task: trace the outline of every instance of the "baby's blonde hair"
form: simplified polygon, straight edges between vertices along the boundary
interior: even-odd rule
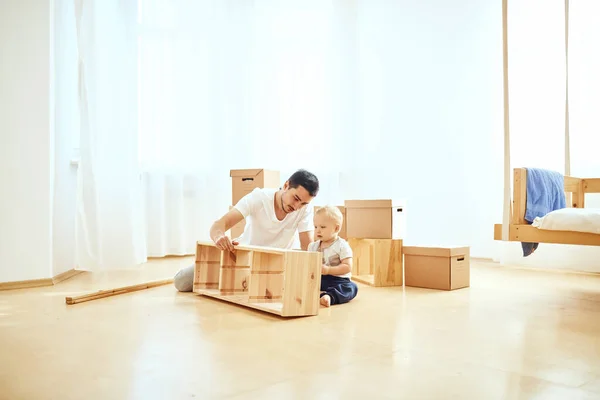
[[[315,210],[315,216],[319,214],[324,214],[329,218],[333,220],[339,225],[340,229],[341,229],[343,222],[343,216],[341,212],[338,207],[329,205],[325,205],[325,206],[319,208]]]

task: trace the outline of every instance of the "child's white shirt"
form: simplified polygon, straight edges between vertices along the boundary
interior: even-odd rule
[[[318,240],[310,243],[307,250],[312,251],[321,252],[323,257],[322,263],[328,266],[336,266],[340,265],[343,259],[354,256],[352,250],[347,241],[340,237],[338,237],[329,247],[319,250],[319,247],[322,241]],[[351,272],[337,276],[347,278],[351,278]]]
[[[298,233],[314,230],[313,215],[313,206],[309,204],[299,210],[287,214],[281,222],[277,219],[274,208],[274,197],[278,189],[272,188],[255,188],[253,191],[242,197],[234,207],[246,218],[246,225],[243,233],[237,239],[240,244],[280,248],[285,249],[291,249],[298,240]]]

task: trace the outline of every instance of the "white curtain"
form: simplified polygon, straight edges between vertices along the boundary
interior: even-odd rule
[[[458,0],[449,5],[445,0],[387,2],[382,0],[201,0],[196,1],[138,0],[136,18],[131,15],[132,1],[89,0],[92,17],[80,18],[79,33],[87,98],[82,97],[83,111],[91,114],[83,124],[80,186],[79,249],[103,260],[102,266],[134,264],[149,256],[193,253],[195,240],[208,238],[209,224],[231,206],[230,168],[267,168],[281,170],[282,181],[298,168],[308,168],[320,177],[322,189],[315,203],[343,204],[344,199],[406,198],[408,244],[469,244],[473,256],[490,257],[496,247],[491,235],[493,224],[502,219],[502,53],[501,6],[494,0]],[[132,69],[132,54],[138,57]]]
[[[348,159],[344,151],[350,144],[342,139],[348,113],[344,106],[349,94],[345,84],[354,78],[343,67],[352,60],[343,42],[354,42],[345,35],[351,21],[342,14],[344,3],[321,1],[217,1],[141,1],[139,38],[140,48],[140,154],[144,172],[148,242],[150,255],[182,254],[194,252],[194,240],[207,239],[210,223],[228,210],[231,200],[230,168],[264,168],[280,170],[282,181],[298,168],[307,168],[320,176],[324,187],[318,198],[341,202],[336,189],[340,164]]]
[[[142,158],[145,170],[167,170],[171,180],[183,173],[204,177],[207,193],[201,189],[189,194],[192,207],[186,211],[174,201],[170,207],[179,207],[178,219],[194,220],[186,215],[196,205],[195,217],[207,219],[194,224],[194,235],[181,242],[189,247],[195,237],[207,236],[209,222],[227,209],[230,203],[230,181],[227,174],[230,168],[273,168],[281,170],[282,180],[301,166],[316,172],[322,182],[322,190],[315,202],[341,204],[349,198],[395,198],[407,200],[408,240],[415,243],[471,243],[474,255],[488,256],[494,247],[488,233],[494,222],[492,203],[501,204],[501,188],[488,176],[501,176],[501,166],[489,162],[498,159],[493,135],[502,133],[496,109],[501,106],[501,28],[498,8],[493,2],[463,1],[448,7],[442,0],[416,3],[372,1],[314,1],[143,2],[141,16],[142,68]],[[179,198],[158,180],[148,198]],[[170,240],[164,229],[150,229],[147,234],[158,243]],[[161,204],[149,214],[165,215]]]
[[[569,78],[571,155],[572,175],[580,177],[600,177],[600,158],[597,153],[600,146],[600,25],[600,2],[593,0],[571,0],[570,10],[569,55]],[[600,194],[587,194],[586,199],[586,207],[600,207]]]
[[[79,268],[89,270],[129,267],[146,261],[146,248],[138,156],[137,93],[136,7],[133,1],[99,1],[75,0],[75,15],[78,39],[79,79],[80,145],[81,158],[78,170],[77,215],[76,220],[76,255]]]
[[[600,158],[597,153],[600,148],[600,32],[600,2],[593,0],[570,0],[569,17],[569,107],[571,162],[571,175],[579,177],[600,177]],[[600,248],[595,246],[570,246],[562,252],[562,261],[574,269],[600,272]],[[586,194],[586,208],[600,208],[600,194]]]

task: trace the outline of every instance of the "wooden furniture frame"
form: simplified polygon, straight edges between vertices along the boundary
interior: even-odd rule
[[[194,293],[218,299],[285,317],[308,316],[317,315],[319,310],[322,257],[320,253],[297,250],[280,249],[254,246],[236,246],[233,252],[219,250],[213,242],[197,242],[196,258],[193,289]]]
[[[372,286],[378,287],[393,286],[402,286],[404,269],[403,258],[403,241],[400,239],[381,239],[349,238],[348,242],[353,251],[353,261],[352,280]]]
[[[509,228],[509,236],[508,241],[536,243],[545,243],[600,246],[600,234],[571,231],[564,231],[542,230],[527,224],[524,218],[526,210],[527,198],[527,170],[523,168],[514,168],[513,173],[513,195]],[[587,179],[564,176],[564,190],[567,197],[567,207],[585,208],[585,193],[600,193],[600,178],[591,178]],[[502,224],[494,224],[494,240],[502,240]]]

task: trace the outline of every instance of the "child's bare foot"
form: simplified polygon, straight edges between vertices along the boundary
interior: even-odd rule
[[[324,306],[325,307],[330,307],[331,299],[329,295],[325,295],[320,298],[320,304]]]

